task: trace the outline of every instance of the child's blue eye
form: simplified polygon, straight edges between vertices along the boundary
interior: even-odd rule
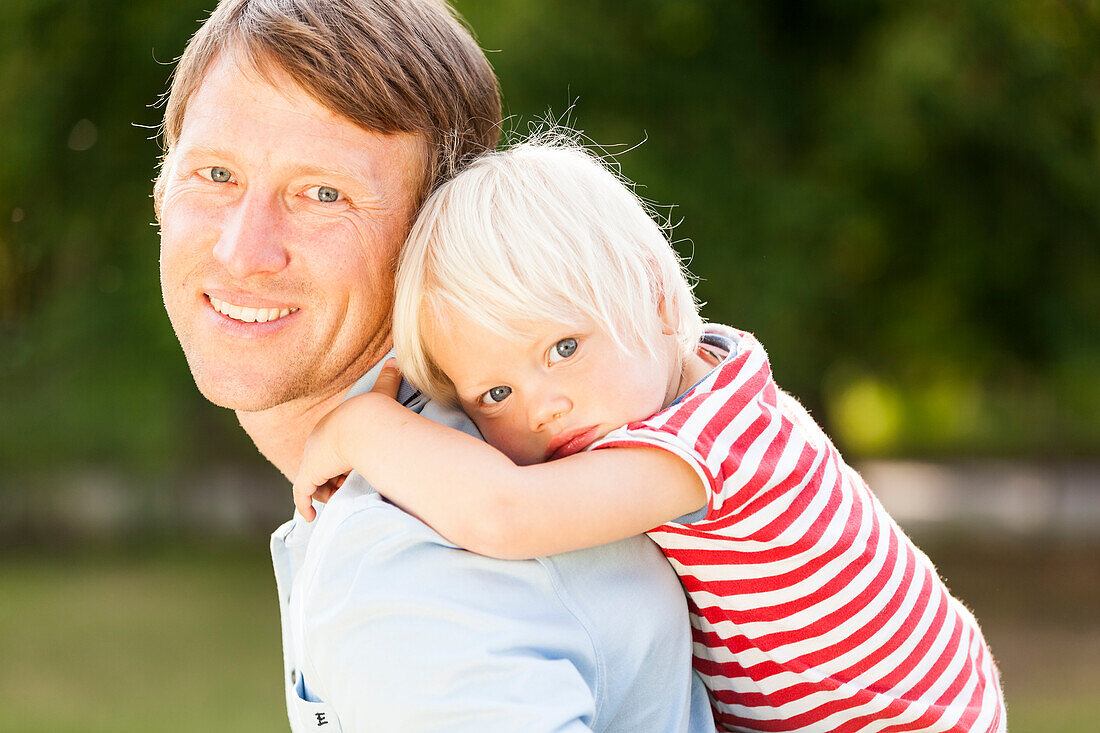
[[[498,386],[493,388],[492,388],[482,395],[483,402],[490,404],[495,404],[501,402],[513,393],[511,388],[507,386]]]
[[[568,338],[558,341],[552,348],[548,357],[551,364],[571,357],[576,351],[578,344],[577,340],[573,338]]]

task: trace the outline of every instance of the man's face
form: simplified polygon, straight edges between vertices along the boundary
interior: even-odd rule
[[[166,163],[161,211],[161,279],[165,306],[200,391],[212,402],[238,410],[259,411],[297,399],[322,399],[346,388],[388,350],[395,259],[412,219],[421,141],[413,135],[377,135],[325,109],[286,76],[273,75],[274,86],[228,55],[214,62],[188,104],[182,132]]]

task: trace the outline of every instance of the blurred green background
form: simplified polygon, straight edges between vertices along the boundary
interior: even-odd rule
[[[754,331],[768,347],[779,381],[802,399],[852,460],[1023,461],[1032,466],[1097,465],[1100,437],[1100,0],[466,0],[458,3],[501,77],[510,129],[521,133],[540,117],[566,118],[619,159],[624,173],[677,224],[674,237],[697,275],[707,317]],[[263,537],[290,508],[286,485],[260,459],[229,413],[212,407],[197,395],[161,306],[157,274],[158,243],[149,196],[157,158],[158,100],[175,59],[213,0],[6,0],[0,7],[0,501],[0,655],[10,673],[0,683],[0,731],[265,730],[283,727],[277,613]],[[1054,524],[1037,533],[972,532],[929,524],[911,527],[955,591],[974,608],[1002,665],[1014,731],[1083,730],[1100,717],[1097,533],[1065,538]],[[1096,471],[1086,467],[1083,486],[1100,494]]]

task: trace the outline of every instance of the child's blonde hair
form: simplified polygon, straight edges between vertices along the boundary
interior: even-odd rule
[[[531,323],[551,321],[571,324],[586,316],[611,335],[624,350],[654,349],[652,334],[661,332],[664,323],[673,324],[683,356],[696,349],[703,327],[688,275],[670,242],[631,187],[593,154],[561,132],[544,133],[506,150],[484,154],[428,198],[410,233],[399,262],[394,313],[394,340],[403,375],[434,399],[455,403],[454,386],[432,358],[431,327],[451,328],[450,314],[458,314],[513,341],[522,337]]]

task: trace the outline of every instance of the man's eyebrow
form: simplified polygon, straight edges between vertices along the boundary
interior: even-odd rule
[[[301,163],[289,167],[285,170],[289,175],[297,177],[317,177],[321,178],[332,177],[353,180],[373,190],[374,186],[373,178],[365,170],[339,163],[327,164]],[[195,144],[187,147],[180,151],[179,157],[184,159],[203,158],[224,162],[231,165],[235,157],[232,149],[215,147],[209,145]]]
[[[206,145],[187,145],[180,151],[179,156],[183,158],[190,158],[194,157],[207,158],[215,158],[220,160],[224,160],[232,157],[231,151]]]
[[[314,164],[301,164],[290,167],[288,171],[291,175],[300,176],[337,177],[354,180],[365,185],[371,185],[373,181],[366,171],[341,164],[324,165]]]

